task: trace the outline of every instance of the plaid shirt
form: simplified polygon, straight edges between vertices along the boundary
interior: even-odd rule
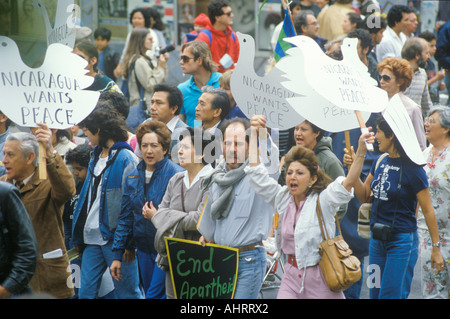
[[[421,106],[423,118],[425,118],[430,110],[432,103],[428,88],[428,83],[427,85],[428,78],[426,72],[423,68],[418,68],[415,72],[410,86],[405,90],[404,94],[410,98],[414,101],[420,106]]]

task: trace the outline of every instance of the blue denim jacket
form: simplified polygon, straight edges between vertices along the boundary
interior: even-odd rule
[[[100,207],[99,220],[100,230],[104,240],[112,240],[114,237],[114,232],[117,226],[121,205],[123,189],[123,182],[130,171],[136,168],[139,161],[129,144],[125,142],[119,142],[110,147],[107,166],[102,178],[102,186],[100,195]],[[84,227],[87,215],[87,206],[91,189],[90,185],[93,177],[92,174],[102,149],[97,145],[92,153],[87,175],[74,210],[72,228],[74,245],[80,245],[84,243],[83,236]]]
[[[169,181],[175,174],[185,169],[170,160],[166,155],[164,159],[156,163],[155,168],[150,181],[146,186],[145,181],[145,176],[146,164],[142,160],[137,167],[125,179],[123,196],[121,208],[121,212],[114,238],[114,243],[112,248],[114,259],[121,260],[126,246],[133,239],[138,250],[150,254],[156,254],[157,252],[154,246],[154,238],[156,234],[156,229],[151,221],[144,218],[142,214],[142,208],[146,202],[153,202],[154,207],[157,209],[163,198]]]

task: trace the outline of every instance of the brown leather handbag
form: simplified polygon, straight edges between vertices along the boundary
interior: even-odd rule
[[[318,197],[317,202],[317,207],[316,209],[323,240],[318,246],[321,258],[319,265],[325,280],[330,290],[334,292],[338,292],[346,289],[359,280],[361,276],[360,260],[356,257],[352,255],[352,251],[343,239],[339,221],[336,214],[335,218],[339,233],[336,237],[330,239],[323,218],[322,212]]]

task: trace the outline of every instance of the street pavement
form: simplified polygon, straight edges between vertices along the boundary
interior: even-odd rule
[[[422,299],[421,290],[420,276],[420,272],[419,259],[415,267],[414,275],[412,283],[410,295],[409,295],[408,299]],[[275,283],[272,283],[272,285],[266,288],[263,288],[260,293],[260,299],[276,299],[277,294],[280,281],[279,279],[275,277]],[[364,260],[365,269],[363,276],[363,283],[361,292],[360,299],[370,299],[369,294],[369,289],[366,283],[367,278],[368,274],[366,270],[369,263],[367,256]],[[282,277],[282,272],[281,267],[277,267],[276,274],[280,277]]]

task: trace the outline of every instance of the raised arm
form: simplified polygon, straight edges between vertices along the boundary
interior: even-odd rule
[[[351,156],[346,148],[346,153],[344,156],[344,163],[349,166],[349,170],[347,175],[342,184],[349,192],[353,186],[355,193],[359,200],[364,197],[366,192],[366,188],[360,179],[361,172],[364,162],[365,155],[367,151],[366,142],[372,144],[374,143],[374,137],[372,132],[364,133],[360,136],[358,149],[355,155],[353,151]],[[369,194],[370,196],[370,189]]]

